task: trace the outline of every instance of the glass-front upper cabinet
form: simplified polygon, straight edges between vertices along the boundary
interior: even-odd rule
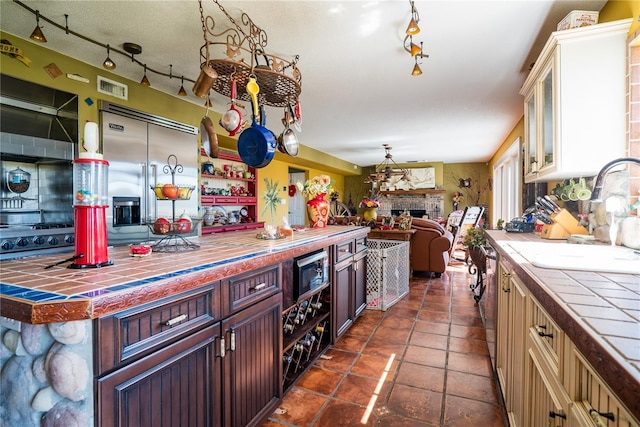
[[[541,144],[543,151],[538,161],[541,170],[554,165],[554,131],[555,125],[554,120],[553,71],[553,67],[549,67],[541,84],[540,90],[542,94],[543,103],[541,107],[542,111],[542,136],[543,140]]]
[[[524,144],[525,157],[524,172],[525,183],[593,176],[608,162],[625,155],[626,139],[626,58],[627,44],[626,39],[631,19],[625,19],[591,26],[553,32],[536,61],[520,91],[524,98],[525,139]]]
[[[554,130],[555,126],[554,119],[553,70],[551,62],[546,68],[546,72],[541,79],[537,80],[525,98],[525,126],[526,130],[525,141],[525,154],[527,161],[525,165],[525,177],[531,180],[535,180],[539,174],[544,172],[554,165]]]

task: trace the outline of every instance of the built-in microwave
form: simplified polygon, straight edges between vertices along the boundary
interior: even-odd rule
[[[294,275],[293,298],[296,302],[304,298],[317,289],[328,283],[329,279],[329,269],[328,254],[326,250],[320,250],[294,259]]]

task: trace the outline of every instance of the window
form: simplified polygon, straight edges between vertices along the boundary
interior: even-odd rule
[[[519,197],[521,184],[520,147],[520,138],[517,138],[497,162],[493,170],[494,196],[491,223],[495,227],[499,219],[503,219],[506,222],[515,217],[520,216],[521,208],[521,202]]]

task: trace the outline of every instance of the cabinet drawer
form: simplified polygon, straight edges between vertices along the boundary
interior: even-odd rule
[[[556,376],[561,377],[563,368],[561,363],[563,355],[562,354],[564,348],[565,334],[550,317],[533,296],[530,296],[531,306],[531,323],[529,332],[532,339],[539,347],[543,356],[547,361]]]
[[[280,290],[281,274],[281,269],[280,264],[270,266],[245,274],[233,277],[227,280],[223,281],[222,297],[223,303],[223,311],[225,316],[244,308]]]
[[[359,253],[367,250],[368,248],[366,242],[367,238],[365,237],[361,237],[356,239],[355,240],[355,253]]]
[[[217,282],[208,286],[169,297],[120,312],[96,321],[96,330],[98,347],[97,358],[98,375],[114,367],[128,363],[179,339],[195,332],[220,319],[220,284]]]
[[[352,257],[354,249],[354,240],[350,240],[345,242],[339,243],[335,245],[334,264],[342,261],[351,257]]]
[[[591,366],[574,347],[572,354],[572,361],[575,378],[574,389],[569,392],[574,401],[571,415],[572,425],[619,427],[640,427],[638,420],[633,417],[594,371]]]

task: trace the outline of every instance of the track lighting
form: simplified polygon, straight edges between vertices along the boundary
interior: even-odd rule
[[[110,47],[108,43],[107,45],[107,57],[104,61],[103,63],[103,67],[108,70],[112,70],[116,68],[116,64],[112,61],[109,55],[110,51]]]
[[[419,34],[420,30],[418,26],[419,16],[413,0],[410,0],[411,12],[411,19],[406,31],[406,35],[403,44],[404,49],[413,57],[415,58],[415,63],[411,75],[414,76],[421,75],[422,71],[418,63],[418,57],[423,58],[428,58],[429,56],[423,52],[423,44],[421,41],[419,46],[413,42],[413,35]]]
[[[30,39],[43,43],[44,43],[48,42],[42,31],[40,26],[39,25],[39,10],[36,10],[36,26],[30,36]]]
[[[187,96],[187,94],[184,88],[184,77],[181,77],[181,86],[178,92],[178,95],[181,96]]]
[[[142,79],[140,83],[143,86],[151,86],[146,74],[147,67],[145,63],[144,66],[144,74]]]
[[[411,73],[412,76],[417,76],[422,74],[422,71],[417,61],[417,55],[415,58],[415,64]]]
[[[116,64],[110,57],[110,52],[115,52],[126,57],[139,66],[145,68],[145,75],[140,83],[146,85],[150,85],[148,78],[146,76],[146,71],[165,77],[172,78],[172,71],[168,74],[164,72],[147,67],[139,60],[134,56],[142,53],[142,47],[137,44],[127,42],[123,44],[123,50],[112,48],[109,45],[73,30],[69,27],[68,22],[69,14],[64,14],[65,23],[61,24],[39,13],[39,10],[34,10],[22,1],[14,0],[15,3],[36,16],[36,27],[30,35],[30,39],[43,43],[48,42],[45,37],[39,24],[40,17],[52,26],[64,31],[68,35],[72,35],[101,48],[107,47],[107,57],[103,63],[103,67],[108,70],[112,70],[116,68]],[[195,83],[195,80],[183,76],[181,80]]]
[[[411,10],[411,19],[406,30],[406,35],[412,36],[413,35],[417,35],[420,31],[420,29],[418,25],[419,20],[419,16],[416,7],[415,9],[414,1],[410,0]]]

